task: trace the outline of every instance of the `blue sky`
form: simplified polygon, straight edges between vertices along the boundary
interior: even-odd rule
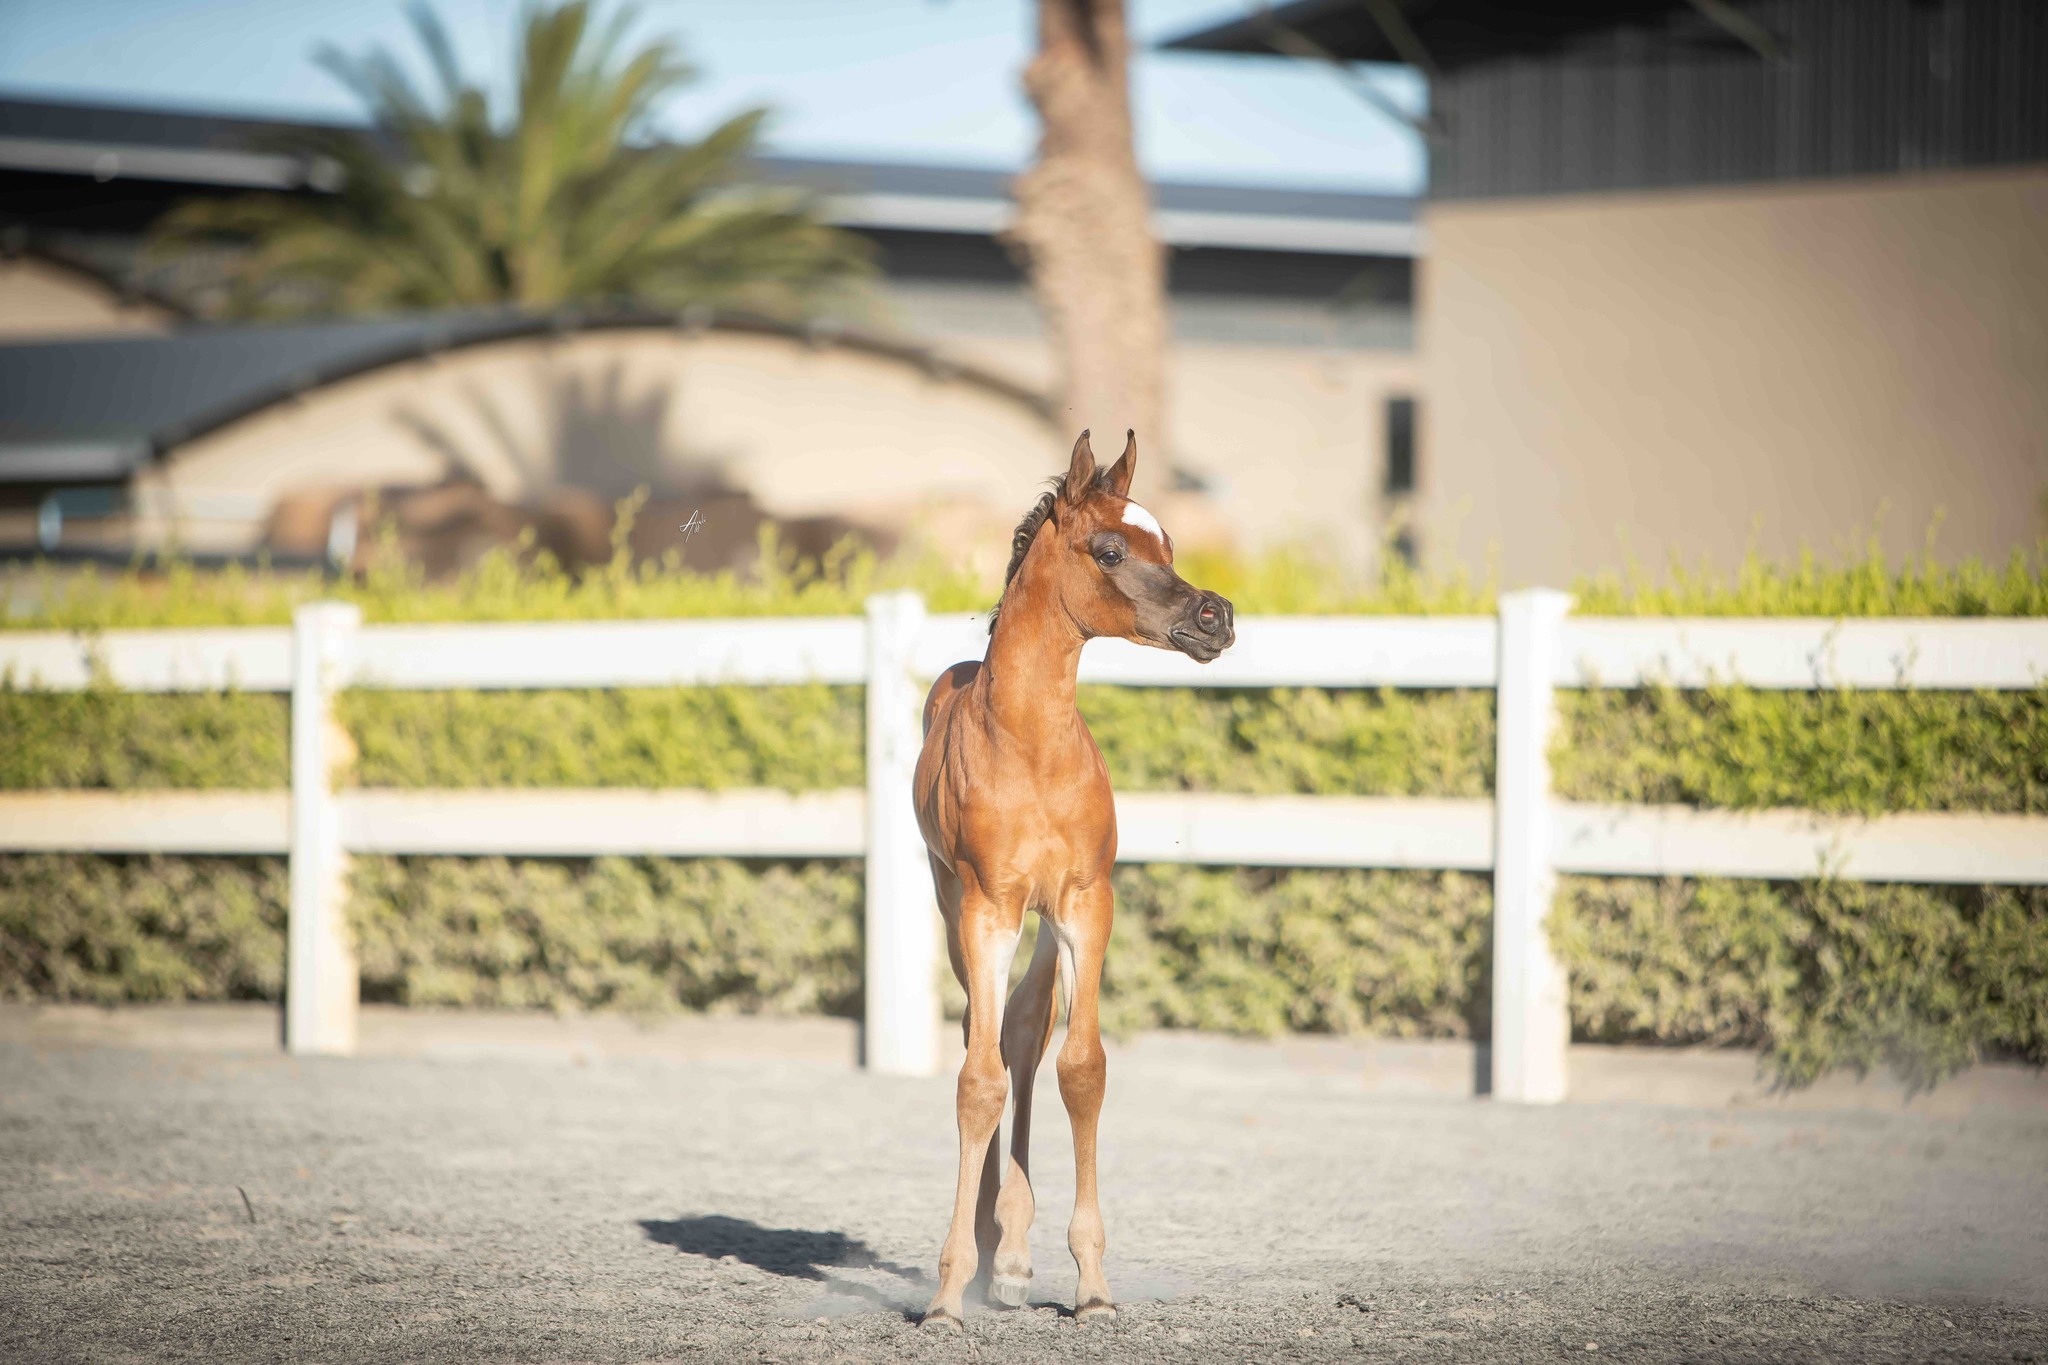
[[[649,0],[639,6],[641,31],[677,34],[704,75],[663,114],[666,127],[685,133],[742,107],[765,103],[778,110],[770,142],[788,153],[1008,167],[1023,163],[1033,142],[1033,122],[1016,80],[1031,43],[1029,0]],[[358,111],[349,94],[309,60],[323,42],[354,51],[378,41],[411,52],[410,32],[398,0],[0,0],[0,93],[250,113],[348,118]],[[1147,53],[1136,66],[1140,153],[1150,175],[1167,179],[1413,192],[1422,182],[1418,140],[1324,71],[1285,61]],[[481,74],[504,72],[522,0],[439,0],[469,68]],[[1245,11],[1248,0],[1131,0],[1136,30],[1145,43]],[[1412,109],[1421,103],[1422,86],[1405,71],[1372,72],[1391,96]]]

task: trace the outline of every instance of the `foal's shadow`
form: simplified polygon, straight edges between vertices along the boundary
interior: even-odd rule
[[[670,1220],[639,1220],[648,1239],[714,1261],[730,1256],[774,1275],[823,1284],[830,1292],[863,1299],[913,1319],[918,1316],[918,1299],[936,1286],[921,1270],[884,1260],[864,1242],[835,1231],[766,1228],[747,1220],[719,1214]],[[900,1280],[911,1295],[895,1294],[831,1272],[841,1270],[876,1270]]]

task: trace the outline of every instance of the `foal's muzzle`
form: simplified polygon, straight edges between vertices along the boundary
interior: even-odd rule
[[[1169,638],[1177,648],[1199,662],[1211,662],[1234,643],[1234,615],[1231,603],[1219,594],[1203,591],[1195,595],[1183,620],[1168,632]]]

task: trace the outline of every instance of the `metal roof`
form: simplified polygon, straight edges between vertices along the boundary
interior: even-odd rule
[[[1366,255],[1415,255],[1420,245],[1412,197],[1304,189],[1230,186],[1166,181],[1152,184],[1155,228],[1163,242],[1176,247],[1219,247]],[[770,182],[799,185],[822,193],[828,218],[846,227],[993,234],[1007,227],[1015,210],[1009,188],[1014,173],[995,169],[761,157],[755,167]]]
[[[0,98],[0,170],[156,181],[240,189],[297,190],[319,185],[323,169],[272,149],[274,137],[294,127],[343,127],[128,108]],[[1153,185],[1156,229],[1168,245],[1358,255],[1411,256],[1420,248],[1413,200],[1407,197],[1315,190],[1163,182]],[[761,156],[753,168],[765,180],[820,192],[826,218],[848,228],[989,235],[1006,227],[1014,210],[1009,188],[1013,172],[991,168]]]
[[[1563,0],[1542,5],[1499,0],[1300,0],[1170,42],[1172,49],[1243,52],[1318,50],[1344,60],[1393,60],[1401,48],[1430,70],[1429,195],[1435,200],[1644,190],[2009,166],[2048,161],[2048,0]],[[1378,20],[1388,12],[1398,17],[1391,33]]]
[[[1691,10],[1684,0],[1569,0],[1565,3],[1531,3],[1527,0],[1395,0],[1402,18],[1435,68],[1449,70],[1512,55],[1531,55],[1567,46],[1582,36],[1621,24],[1654,20],[1674,10]],[[1298,34],[1332,57],[1355,62],[1406,63],[1409,58],[1363,0],[1295,0],[1162,42],[1164,50],[1243,53],[1280,53],[1273,39],[1281,29]]]

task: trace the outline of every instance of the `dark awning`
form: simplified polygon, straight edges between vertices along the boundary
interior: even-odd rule
[[[1389,0],[1436,68],[1447,69],[1513,56],[1556,50],[1589,33],[1628,23],[1652,21],[1683,5],[1683,0],[1557,0],[1534,4],[1523,0]],[[1264,54],[1283,51],[1273,40],[1277,29],[1291,30],[1333,57],[1355,62],[1402,63],[1408,59],[1384,29],[1366,0],[1297,0],[1161,43],[1164,50]]]

